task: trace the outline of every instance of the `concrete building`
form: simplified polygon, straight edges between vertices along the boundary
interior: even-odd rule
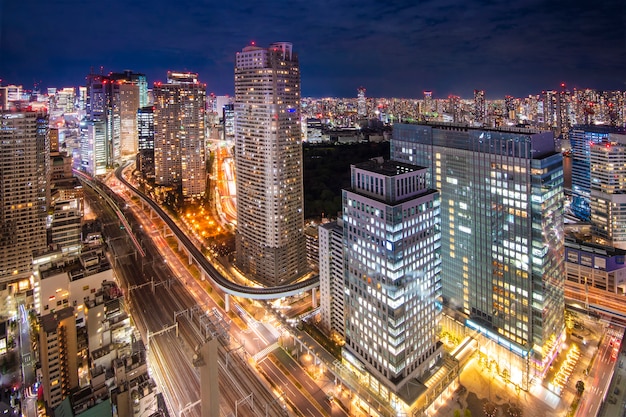
[[[352,187],[342,192],[343,203],[343,223],[345,291],[345,344],[342,352],[343,362],[361,377],[379,395],[389,401],[392,407],[413,404],[421,392],[412,389],[411,381],[424,377],[437,365],[442,357],[441,345],[438,341],[438,325],[441,309],[441,234],[439,193],[427,186],[427,169],[406,163],[380,159],[351,166]]]
[[[41,317],[39,335],[40,357],[44,398],[47,407],[52,409],[59,405],[63,399],[69,395],[70,390],[78,387],[77,333],[75,324],[74,309],[70,306]]]
[[[486,107],[485,94],[484,90],[474,90],[474,98],[473,117],[473,121],[476,126],[484,126],[486,119]]]
[[[264,285],[276,285],[291,282],[307,273],[303,211],[303,191],[302,178],[303,172],[300,118],[300,77],[298,56],[293,52],[292,43],[280,42],[265,48],[249,45],[236,55],[235,78],[235,149],[237,200],[236,262],[240,269],[251,278]]]
[[[193,73],[168,72],[166,84],[156,83],[153,90],[155,103],[154,118],[154,147],[155,179],[157,185],[170,186],[174,185],[182,187],[182,196],[187,199],[203,198],[206,188],[205,143],[205,124],[206,84],[198,82],[197,74]]]
[[[46,248],[46,219],[49,200],[50,150],[47,136],[48,120],[46,114],[30,112],[1,112],[0,117],[0,139],[2,143],[0,149],[0,213],[0,289],[5,289],[7,284],[29,278],[32,273],[32,265],[33,253],[41,251]]]
[[[319,238],[319,259],[320,299],[321,327],[330,335],[336,334],[343,339],[345,338],[344,307],[344,255],[343,232],[343,220],[339,219],[329,223],[320,225],[318,234]]]
[[[438,124],[395,124],[391,144],[391,159],[428,167],[430,186],[441,191],[442,235],[442,266],[443,298],[446,306],[465,317],[465,324],[473,333],[483,335],[490,343],[495,360],[509,367],[510,380],[527,390],[531,379],[542,379],[560,348],[565,336],[564,314],[563,185],[562,155],[555,151],[552,132],[535,133],[525,129],[504,130],[471,128],[466,126]]]
[[[63,253],[70,257],[77,257],[81,251],[82,245],[82,212],[79,198],[72,199],[58,199],[54,201],[52,211],[52,220],[50,226],[50,231],[51,243],[60,247]]]

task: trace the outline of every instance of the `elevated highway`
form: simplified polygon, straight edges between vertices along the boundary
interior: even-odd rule
[[[306,280],[290,284],[270,287],[254,287],[242,285],[231,281],[220,273],[202,253],[191,240],[178,226],[161,207],[146,195],[131,184],[123,177],[122,172],[126,166],[122,166],[115,171],[115,176],[129,191],[140,199],[143,205],[147,205],[151,211],[161,219],[188,255],[190,264],[194,261],[207,279],[226,294],[244,298],[260,300],[270,300],[299,294],[305,291],[316,289],[319,285],[319,276],[315,276]],[[226,307],[228,310],[228,300],[226,299]],[[127,230],[132,236],[132,230]]]

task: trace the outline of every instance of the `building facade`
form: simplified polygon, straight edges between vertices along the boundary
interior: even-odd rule
[[[77,334],[73,307],[66,307],[55,312],[42,316],[40,320],[39,341],[42,378],[44,400],[48,408],[52,409],[59,405],[64,398],[68,396],[71,390],[78,387],[78,381]]]
[[[120,162],[121,154],[121,119],[120,84],[107,75],[89,74],[87,78],[85,120],[88,125],[99,126],[95,129],[88,129],[86,137],[81,137],[81,149],[83,149],[82,142],[87,141],[94,146],[103,146],[103,152],[95,152],[90,155],[80,155],[83,161],[87,160],[91,163],[85,166],[90,175],[100,175],[95,172],[94,167],[103,166],[109,168]],[[92,163],[90,158],[98,158]],[[86,150],[92,150],[92,147],[87,147]]]
[[[445,305],[465,315],[467,327],[495,342],[498,362],[510,364],[509,376],[525,390],[533,376],[542,377],[560,348],[564,335],[563,178],[562,155],[555,150],[552,132],[532,133],[527,130],[488,130],[441,124],[404,125],[395,124],[391,146],[392,159],[428,167],[431,186],[441,192],[442,231],[443,271],[443,297]]]
[[[438,324],[441,310],[440,297],[441,293],[440,210],[439,192],[427,187],[427,169],[401,162],[372,160],[351,167],[352,187],[342,191],[343,207],[343,239],[345,243],[345,289],[344,302],[345,344],[342,354],[345,363],[354,369],[365,369],[363,376],[369,379],[369,386],[394,406],[401,397],[405,403],[411,404],[401,392],[411,379],[422,377],[436,365],[442,354],[438,338]]]
[[[136,162],[137,169],[148,178],[155,178],[154,147],[154,110],[153,106],[147,106],[138,109],[137,116],[138,138],[138,150]]]
[[[344,269],[343,220],[339,219],[336,221],[320,225],[318,234],[319,238],[319,263],[320,299],[321,327],[330,335],[335,334],[339,335],[341,339],[345,339],[344,306]]]
[[[153,90],[155,103],[154,116],[154,150],[155,178],[156,184],[170,186],[179,184],[182,188],[182,194],[185,199],[198,199],[204,196],[206,187],[205,144],[205,124],[206,84],[200,83],[196,73],[168,72],[166,84],[156,83]]]
[[[0,180],[0,251],[0,285],[30,277],[32,270],[33,253],[44,250],[47,244],[46,231],[46,221],[49,192],[50,160],[50,149],[47,136],[48,120],[46,114],[31,112],[2,112],[0,116]]]
[[[571,209],[573,214],[581,220],[591,222],[593,239],[596,243],[626,249],[626,131],[612,127],[602,126],[575,126],[570,133],[570,138],[572,153],[572,198]]]
[[[615,134],[611,133],[604,143],[590,146],[590,169],[591,173],[590,192],[590,201],[592,232],[593,240],[598,243],[626,250],[626,134]]]
[[[484,90],[474,90],[473,118],[475,125],[480,126],[484,126],[486,119],[486,107],[485,94]]]
[[[273,43],[268,49],[249,45],[236,55],[235,76],[235,146],[237,201],[236,263],[251,278],[264,285],[276,285],[291,282],[306,273],[307,267],[304,233],[302,167],[302,145],[300,123],[300,77],[298,56],[293,52],[292,43]]]
[[[591,171],[590,148],[594,145],[600,144],[608,140],[611,129],[605,126],[577,126],[572,129],[570,136],[572,167],[572,196],[571,209],[573,214],[578,218],[584,221],[589,221],[591,216],[590,200],[591,188]]]
[[[590,303],[595,305],[591,309],[611,308],[613,314],[617,311],[622,319],[626,319],[626,305],[624,305],[624,296],[626,296],[626,251],[624,250],[582,241],[568,236],[565,242],[566,267],[567,279],[566,286],[570,291],[565,291],[572,299],[585,302],[588,308]],[[593,291],[595,289],[602,299],[612,298],[613,305],[602,305],[589,299],[589,291]],[[604,310],[600,312],[607,314]],[[614,307],[619,305],[621,308]]]

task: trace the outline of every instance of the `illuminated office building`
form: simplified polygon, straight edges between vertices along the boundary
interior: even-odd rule
[[[344,325],[344,267],[343,222],[341,218],[336,221],[320,225],[318,229],[319,257],[320,299],[321,327],[329,334],[337,334],[345,339]]]
[[[108,148],[107,143],[106,126],[104,121],[84,118],[80,123],[79,130],[81,139],[80,146],[80,169],[92,176],[96,176],[105,175],[107,171],[107,162]]]
[[[31,277],[33,253],[46,249],[46,221],[49,192],[50,160],[50,149],[47,136],[48,122],[47,116],[41,113],[29,112],[0,112],[0,177],[0,242],[0,284],[5,284]]]
[[[137,114],[138,142],[138,150],[136,162],[137,169],[148,178],[155,178],[154,151],[154,110],[153,106],[147,106],[138,109]]]
[[[113,73],[109,74],[110,79],[119,85],[120,132],[120,148],[123,155],[132,155],[136,154],[138,148],[137,127],[137,112],[139,108],[147,106],[148,101],[147,92],[147,80],[145,75],[132,72],[127,70],[121,73]]]
[[[584,221],[591,221],[591,186],[594,181],[598,186],[602,176],[608,175],[607,170],[612,170],[614,166],[610,165],[602,167],[595,163],[593,169],[600,170],[597,177],[592,170],[592,162],[591,155],[592,149],[598,150],[596,146],[605,146],[613,141],[610,137],[621,133],[622,137],[625,132],[612,127],[597,125],[580,125],[573,128],[570,135],[572,166],[572,201],[570,206],[573,214],[578,218]],[[617,178],[616,184],[624,180],[622,178]],[[615,168],[619,170],[623,169],[618,164]],[[624,174],[619,173],[621,177]]]
[[[91,73],[87,77],[86,115],[84,120],[88,126],[97,126],[97,128],[85,130],[87,137],[81,137],[81,148],[83,142],[88,141],[91,145],[86,147],[91,152],[95,146],[100,147],[101,138],[104,134],[104,153],[94,151],[91,155],[81,154],[81,158],[84,167],[90,175],[99,175],[95,167],[104,166],[109,169],[121,160],[121,140],[120,85],[108,76]],[[89,158],[95,156],[100,159],[93,161]],[[84,161],[89,161],[87,165]]]
[[[363,87],[359,87],[357,91],[357,113],[359,117],[366,117],[367,115],[367,105],[365,93],[366,93],[366,89]]]
[[[265,285],[276,285],[291,282],[304,274],[307,270],[303,215],[302,148],[300,121],[300,77],[298,56],[293,52],[291,43],[279,42],[264,48],[251,45],[236,54],[235,77],[235,151],[237,198],[237,265],[251,278]]]
[[[206,186],[205,145],[205,122],[206,84],[200,83],[196,73],[168,72],[167,84],[156,83],[153,90],[154,100],[154,153],[155,175],[156,184],[169,186],[178,185],[182,186],[182,194],[185,199],[195,199],[204,197]]]
[[[575,126],[570,133],[570,139],[572,147],[572,202],[571,207],[573,214],[591,223],[591,231],[594,242],[604,245],[626,249],[626,130],[603,126]]]
[[[441,304],[439,299],[441,294],[440,209],[439,192],[427,187],[427,169],[396,161],[371,160],[351,167],[352,187],[342,191],[345,280],[344,300],[345,343],[342,355],[345,362],[355,370],[364,369],[360,377],[370,381],[368,385],[384,398],[388,398],[394,406],[399,399],[405,404],[412,404],[417,395],[408,383],[411,379],[423,377],[434,367],[442,356],[437,335]]]
[[[527,390],[530,379],[544,375],[559,349],[565,335],[564,329],[563,182],[562,155],[554,150],[553,134],[549,132],[535,133],[522,129],[512,130],[480,129],[439,124],[421,125],[395,124],[391,146],[392,159],[428,167],[431,187],[441,191],[442,235],[442,266],[443,298],[446,306],[464,314],[466,326],[475,334],[483,334],[498,350],[496,361],[507,365],[510,379]]]
[[[473,119],[475,124],[481,126],[485,124],[486,109],[485,94],[484,90],[474,90],[474,100],[473,115]]]
[[[235,117],[234,108],[234,104],[230,103],[223,105],[222,110],[222,117],[224,140],[233,140],[235,133],[234,127]]]

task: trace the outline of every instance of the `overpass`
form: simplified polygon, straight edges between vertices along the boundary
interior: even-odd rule
[[[225,310],[230,309],[228,296],[231,295],[244,298],[260,300],[270,300],[299,294],[305,291],[316,289],[319,285],[319,276],[315,276],[306,280],[284,285],[269,287],[254,287],[238,284],[230,280],[220,273],[212,263],[207,259],[186,234],[178,226],[161,207],[146,195],[132,185],[123,177],[122,172],[125,166],[121,166],[115,170],[115,177],[128,188],[127,189],[141,200],[142,206],[147,205],[151,211],[159,217],[176,239],[180,248],[184,249],[189,259],[189,263],[195,262],[205,278],[225,293]],[[93,179],[80,173],[83,178],[88,178],[94,183]],[[108,204],[115,204],[113,200],[107,199]],[[128,226],[127,231],[132,237],[132,232]],[[105,184],[98,183],[102,188]],[[114,207],[119,213],[119,208]]]

